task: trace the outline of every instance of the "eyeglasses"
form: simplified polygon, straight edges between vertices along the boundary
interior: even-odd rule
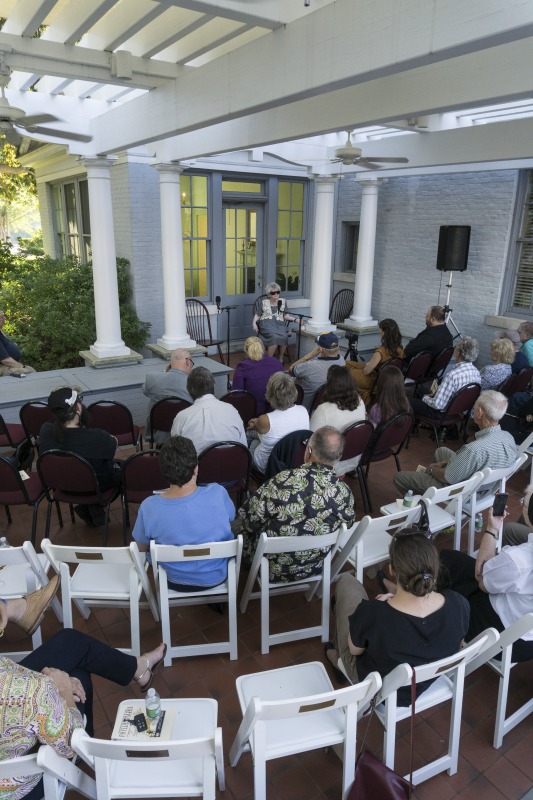
[[[277,291],[270,291],[269,294],[272,295],[278,295],[280,294],[280,290],[275,290]]]
[[[185,362],[191,365],[192,366],[194,366],[194,362],[192,358],[188,357],[186,359],[185,357]]]

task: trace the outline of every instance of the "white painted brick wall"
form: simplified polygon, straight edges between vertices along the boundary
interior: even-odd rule
[[[454,272],[450,304],[456,325],[463,334],[474,336],[480,343],[479,366],[489,362],[489,346],[496,330],[484,324],[485,315],[499,312],[501,288],[506,263],[518,172],[510,171],[470,173],[391,179],[381,184],[379,192],[372,313],[375,318],[393,317],[397,320],[404,336],[413,336],[424,327],[424,314],[429,304],[445,302],[448,274],[435,270],[440,225],[466,224],[472,226],[467,272]],[[335,270],[342,269],[342,220],[359,220],[361,189],[354,181],[345,180],[340,183],[339,192]]]

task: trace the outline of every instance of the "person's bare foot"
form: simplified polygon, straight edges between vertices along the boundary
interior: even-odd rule
[[[137,668],[133,680],[138,684],[141,689],[145,688],[151,680],[154,668],[161,662],[164,657],[166,650],[165,644],[161,643],[158,647],[151,651],[143,654],[139,657],[137,657]]]

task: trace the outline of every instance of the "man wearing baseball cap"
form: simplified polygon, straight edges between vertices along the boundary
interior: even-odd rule
[[[339,350],[339,344],[337,336],[332,332],[323,332],[316,339],[317,348],[289,366],[289,373],[297,378],[297,383],[304,389],[303,404],[309,411],[316,391],[326,382],[329,369],[333,364],[344,366],[345,361]]]

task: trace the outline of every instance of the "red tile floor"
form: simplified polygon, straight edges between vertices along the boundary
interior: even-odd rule
[[[467,679],[465,695],[458,773],[451,777],[444,773],[420,785],[413,796],[422,800],[447,800],[453,798],[493,800],[533,798],[533,717],[528,718],[506,736],[500,750],[493,749],[492,742],[497,685],[496,676],[485,666]],[[228,800],[243,800],[254,797],[251,757],[244,754],[235,770],[227,764],[228,753],[241,719],[234,678],[242,674],[315,660],[323,660],[323,647],[318,638],[273,647],[269,655],[260,655],[259,601],[253,601],[245,615],[238,615],[239,659],[231,662],[228,656],[207,656],[174,661],[172,667],[161,670],[154,684],[163,697],[214,697],[219,703],[219,722],[223,730],[226,765],[226,791],[217,795]],[[341,799],[341,765],[334,752],[314,751],[270,762],[267,768],[268,800],[312,800],[316,798]],[[184,643],[214,640],[225,630],[226,620],[205,605],[173,611],[173,640]],[[450,712],[444,706],[417,716],[414,741],[415,767],[444,753]],[[128,646],[130,625],[123,609],[96,609],[86,621],[75,611],[75,627],[115,646]],[[139,694],[135,689],[123,688],[95,678],[95,727],[97,737],[109,737],[119,702]],[[307,604],[301,594],[291,594],[275,598],[271,604],[272,626],[278,628],[296,626],[319,613],[317,601]],[[392,479],[396,467],[391,459],[371,467],[369,483],[375,509],[396,498]],[[65,525],[60,530],[54,511],[50,538],[57,543],[102,544],[102,532],[89,529],[79,521],[72,525],[64,513]],[[531,664],[526,663],[513,668],[509,704],[511,711],[532,695],[533,672]],[[31,532],[31,515],[29,508],[12,508],[13,524],[7,527],[3,513],[0,522],[0,535],[7,534],[10,544],[19,545]],[[431,460],[434,446],[427,431],[421,431],[401,457],[402,467],[412,469]],[[148,650],[161,640],[160,629],[147,610],[141,613],[142,648]],[[519,500],[528,480],[528,469],[513,477],[509,484],[511,520],[519,516]],[[396,769],[404,774],[408,770],[408,722],[403,722],[399,729]],[[0,643],[0,652],[28,647],[27,639],[10,625]],[[109,545],[122,545],[120,502],[115,502],[111,514]],[[377,754],[381,754],[382,734],[379,721],[372,719],[366,741]],[[47,612],[43,626],[43,637],[48,637],[59,629],[59,624],[52,612]],[[44,536],[45,504],[41,505],[38,524],[38,541]],[[358,485],[352,484],[356,500],[357,516],[363,516]],[[365,585],[371,597],[378,592],[376,581],[365,578]],[[437,543],[442,547],[450,547],[451,540],[442,534]],[[360,739],[366,724],[361,722],[358,733]],[[131,451],[126,450],[119,455],[125,458]]]

